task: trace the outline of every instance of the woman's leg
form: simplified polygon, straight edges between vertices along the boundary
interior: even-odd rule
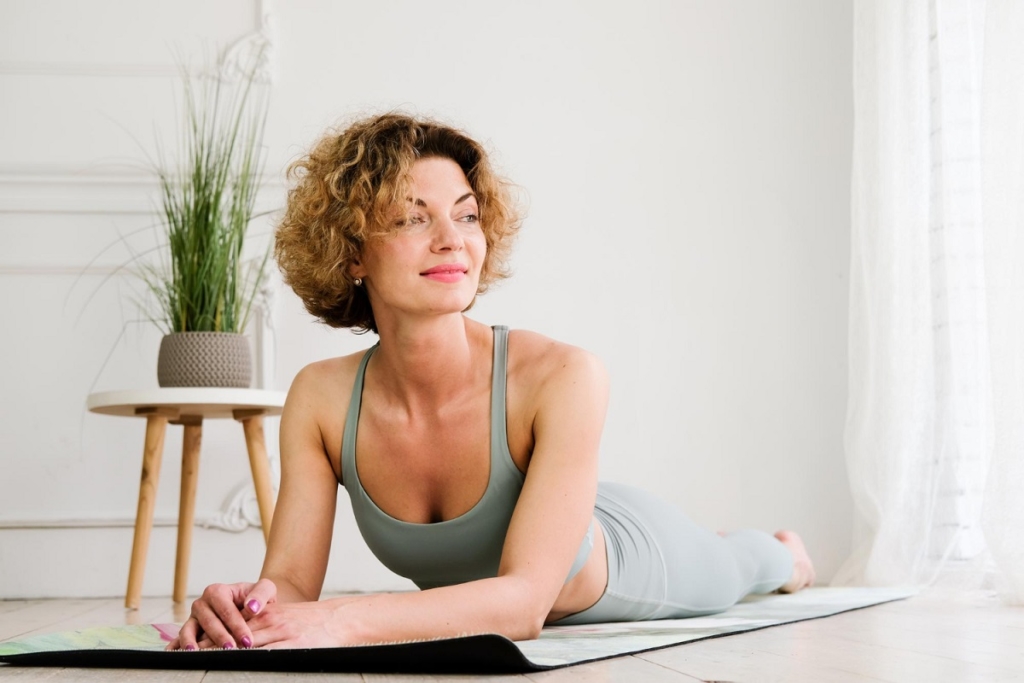
[[[610,580],[605,594],[594,607],[556,622],[564,624],[691,617],[723,611],[749,593],[766,593],[783,587],[794,575],[794,554],[778,539],[761,531],[743,530],[722,537],[695,524],[675,506],[639,489],[619,484],[601,483],[595,513],[605,533]]]

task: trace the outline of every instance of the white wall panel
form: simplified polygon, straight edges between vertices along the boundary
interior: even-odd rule
[[[5,168],[86,172],[138,165],[145,155],[155,155],[158,133],[166,143],[177,120],[177,78],[184,63],[197,68],[220,51],[260,29],[264,3],[259,0],[185,0],[173,2],[134,2],[130,0],[96,0],[84,3],[74,0],[5,0],[0,5],[0,88],[5,106],[0,107],[0,144]]]
[[[140,2],[133,0],[4,0],[0,13],[0,73],[88,75],[92,74],[149,76],[155,73],[175,73],[177,53],[187,57],[205,50],[212,52],[259,28],[261,3],[257,0],[176,0],[172,2]]]

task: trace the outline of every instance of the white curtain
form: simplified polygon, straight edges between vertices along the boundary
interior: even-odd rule
[[[856,517],[853,554],[835,577],[834,584],[900,584],[993,590],[1013,601],[1024,602],[1024,1],[1010,0],[854,0],[854,131],[849,352],[850,382],[845,446]]]

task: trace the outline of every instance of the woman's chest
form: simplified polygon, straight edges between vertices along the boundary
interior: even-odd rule
[[[376,404],[372,396],[363,395],[357,421],[348,425],[356,431],[353,452],[344,456],[352,458],[359,484],[376,506],[395,519],[416,523],[431,523],[460,517],[474,507],[487,490],[492,466],[508,467],[497,459],[510,460],[521,473],[526,471],[533,445],[532,432],[509,390],[503,415],[492,410],[488,392],[439,412],[413,418]],[[341,445],[346,425],[340,420],[333,422],[325,434],[337,446],[329,452],[336,473],[343,473]]]

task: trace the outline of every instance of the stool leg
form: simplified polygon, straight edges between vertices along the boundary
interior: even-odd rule
[[[125,604],[126,608],[137,609],[140,604],[143,580],[150,536],[152,527],[156,494],[162,458],[167,418],[160,416],[148,416],[147,422],[137,511]]]
[[[187,583],[189,567],[196,492],[202,431],[202,425],[200,420],[197,424],[184,424],[182,459],[181,486],[173,598],[174,603],[182,603],[187,598]]]
[[[269,541],[270,532],[275,504],[271,482],[271,478],[263,427],[263,418],[258,416],[241,419],[246,441],[265,541]]]

